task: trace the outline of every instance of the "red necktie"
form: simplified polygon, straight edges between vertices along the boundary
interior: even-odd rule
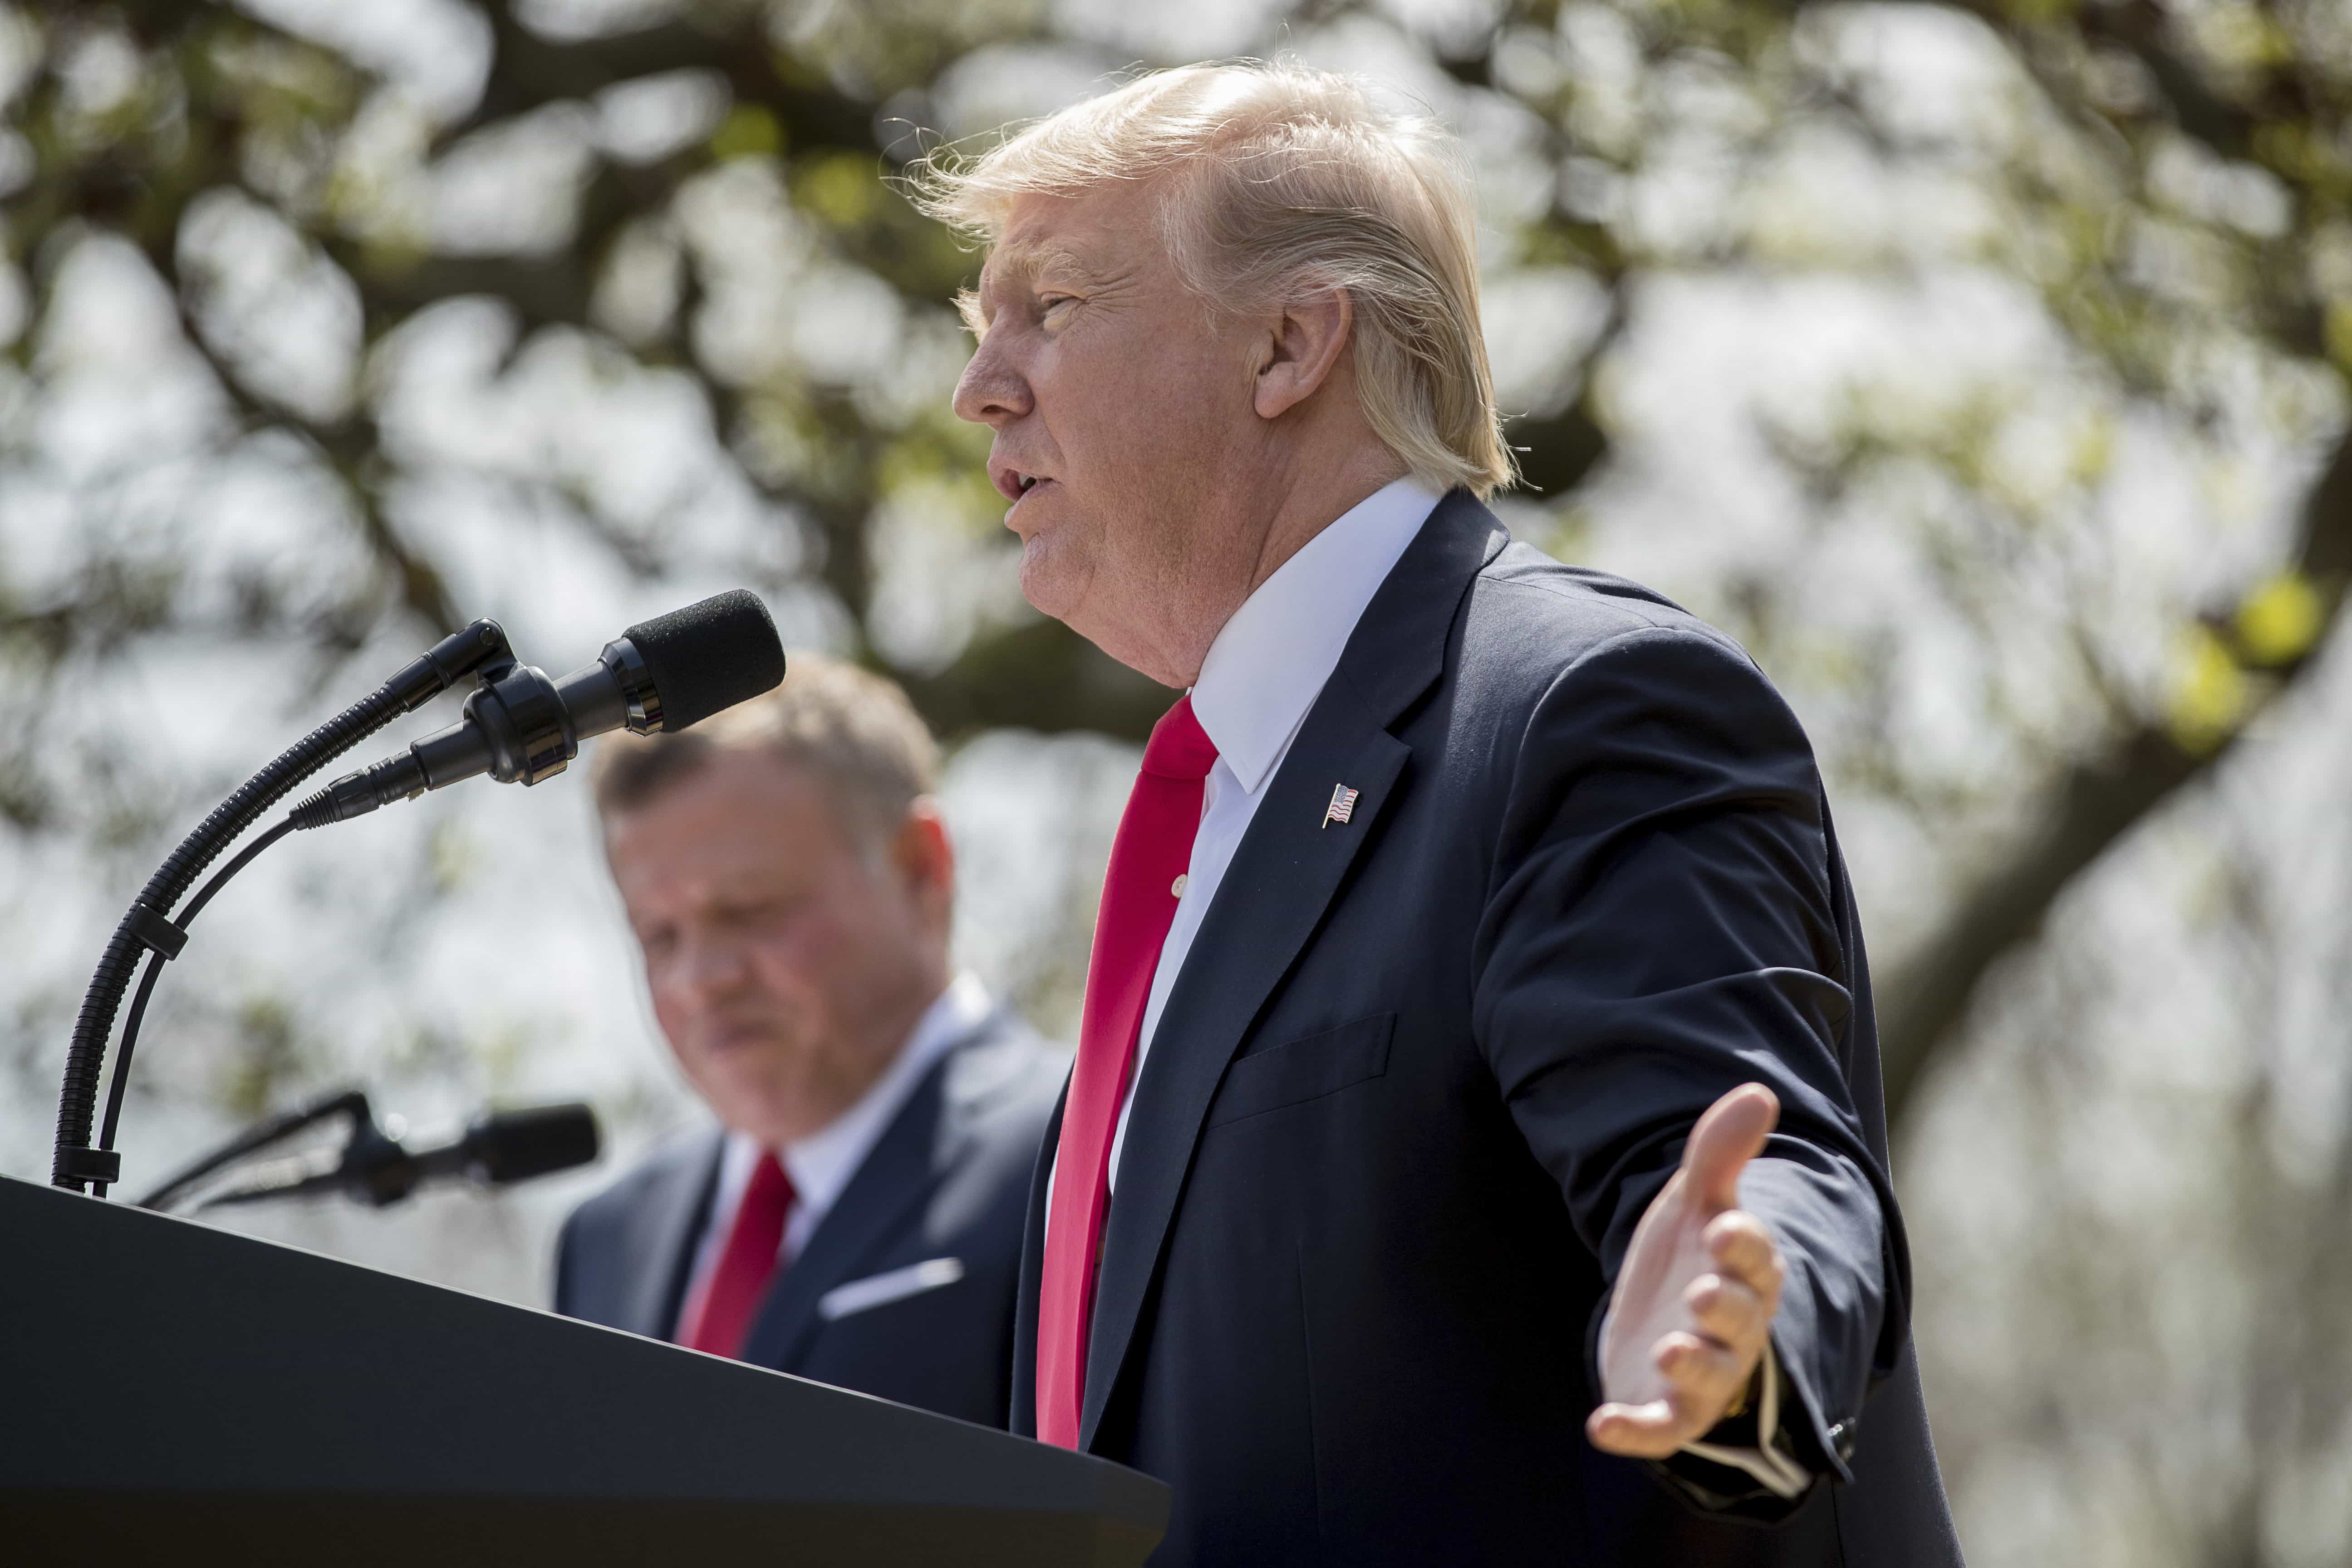
[[[683,1316],[677,1342],[686,1347],[728,1357],[737,1357],[761,1300],[777,1268],[786,1217],[794,1200],[794,1190],[774,1152],[763,1151],[751,1175],[717,1262],[701,1290]]]
[[[1108,1203],[1110,1152],[1152,980],[1181,894],[1175,884],[1187,870],[1202,809],[1205,777],[1216,760],[1216,750],[1194,716],[1188,695],[1156,724],[1113,844],[1098,912],[1083,1005],[1080,1039],[1057,1146],[1042,1269],[1036,1370],[1037,1437],[1072,1449],[1077,1447],[1098,1247]]]

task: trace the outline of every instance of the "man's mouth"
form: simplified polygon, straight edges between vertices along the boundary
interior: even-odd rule
[[[707,1045],[714,1054],[724,1056],[733,1055],[746,1050],[769,1047],[779,1037],[781,1031],[772,1025],[756,1021],[719,1026],[705,1037]]]
[[[1055,482],[1048,477],[1008,465],[992,467],[991,477],[995,486],[1003,496],[1017,506],[1022,500],[1040,488]]]

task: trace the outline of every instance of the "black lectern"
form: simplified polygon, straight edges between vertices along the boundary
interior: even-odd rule
[[[0,1557],[25,1563],[537,1564],[1107,1565],[1140,1563],[1160,1537],[1169,1508],[1164,1486],[1118,1466],[871,1398],[81,1195],[0,1177]]]

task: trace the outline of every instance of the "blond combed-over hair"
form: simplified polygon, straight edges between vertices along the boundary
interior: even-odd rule
[[[923,210],[985,245],[999,238],[1013,204],[1029,195],[1072,195],[1109,181],[1171,180],[1156,219],[1180,279],[1211,305],[1251,311],[1273,309],[1316,290],[1344,289],[1352,303],[1355,381],[1362,411],[1373,432],[1417,479],[1441,491],[1462,485],[1483,498],[1517,479],[1512,455],[1503,437],[1480,321],[1475,229],[1467,169],[1457,138],[1433,120],[1384,111],[1355,79],[1286,61],[1250,60],[1155,71],[1012,132],[984,152],[943,146],[908,173],[912,196]]]

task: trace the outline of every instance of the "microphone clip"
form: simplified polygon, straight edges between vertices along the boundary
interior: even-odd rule
[[[482,617],[444,638],[398,672],[384,685],[404,712],[413,712],[471,675],[512,665],[515,658],[503,628],[494,620]]]
[[[477,689],[467,698],[462,714],[478,731],[489,750],[488,775],[497,782],[532,784],[563,772],[580,746],[571,717],[553,682],[543,670],[509,658],[502,666],[478,670]],[[428,778],[432,772],[432,758],[423,759]]]

